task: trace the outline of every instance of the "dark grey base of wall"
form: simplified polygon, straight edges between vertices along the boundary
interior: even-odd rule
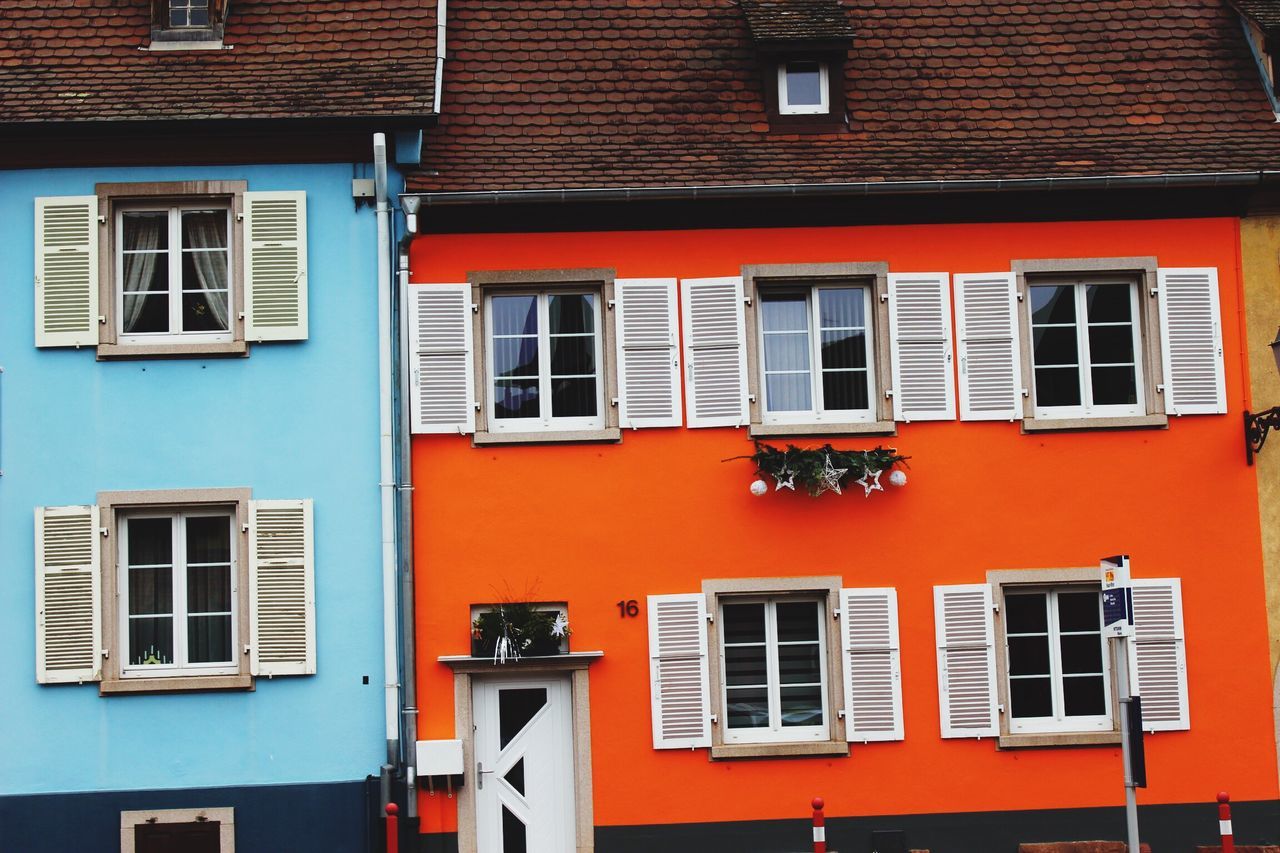
[[[826,819],[828,847],[840,853],[867,853],[872,830],[904,830],[908,848],[928,849],[933,853],[1016,853],[1020,842],[1125,839],[1124,808],[1099,808],[886,816]],[[722,853],[794,853],[811,849],[811,822],[806,819],[789,820],[595,827],[596,853]],[[1197,804],[1139,806],[1141,838],[1157,853],[1191,853],[1198,844],[1218,844],[1217,802]],[[1280,842],[1280,801],[1233,802],[1233,823],[1237,845]],[[457,853],[457,842],[453,833],[421,836],[418,853]]]
[[[226,807],[235,808],[237,853],[304,851],[311,853],[364,853],[372,850],[365,781],[335,783],[0,796],[0,849],[7,853],[60,853],[67,851],[114,853],[120,852],[120,812],[128,810]]]

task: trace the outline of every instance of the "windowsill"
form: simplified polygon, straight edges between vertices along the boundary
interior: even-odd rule
[[[154,40],[142,50],[148,51],[189,51],[230,50],[232,46],[227,46],[220,40],[184,41]]]
[[[206,676],[181,676],[157,678],[136,678],[104,679],[100,685],[100,695],[140,693],[194,692],[209,691],[251,691],[255,689],[253,675],[238,675]]]
[[[1077,418],[1046,419],[1026,418],[1022,419],[1022,432],[1027,433],[1088,430],[1153,429],[1166,429],[1168,425],[1168,417],[1163,414],[1111,417]]]
[[[998,737],[998,747],[1002,749],[1096,746],[1112,746],[1121,744],[1121,733],[1117,731],[1097,731],[1099,732],[1002,734]]]
[[[575,443],[616,443],[621,441],[621,430],[617,428],[606,428],[597,430],[573,430],[518,432],[505,433],[499,432],[478,432],[473,435],[473,446],[482,446],[512,444]]]
[[[849,753],[849,743],[842,741],[812,741],[804,742],[733,744],[712,745],[710,752],[710,759],[770,758],[775,757],[836,756],[848,757]]]
[[[858,423],[805,424],[751,424],[748,433],[751,438],[762,438],[804,436],[819,436],[872,435],[891,436],[896,435],[896,423],[892,421],[877,421]]]
[[[103,360],[161,358],[236,357],[247,356],[248,350],[245,340],[215,343],[131,344],[99,344],[97,348],[97,360]]]

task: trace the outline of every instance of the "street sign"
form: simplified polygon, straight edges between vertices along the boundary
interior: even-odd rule
[[[1104,636],[1129,637],[1134,635],[1132,596],[1130,581],[1129,559],[1127,555],[1118,555],[1102,559],[1100,567],[1103,611],[1103,632]]]

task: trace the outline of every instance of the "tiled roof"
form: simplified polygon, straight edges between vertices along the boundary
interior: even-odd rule
[[[429,132],[423,171],[409,181],[414,192],[1001,178],[1176,173],[1280,168],[1280,133],[1236,16],[1223,0],[1095,0],[1036,4],[995,0],[842,0],[857,31],[845,70],[848,131],[789,136],[768,131],[756,54],[737,0],[451,0],[441,128]]]
[[[1280,0],[1231,0],[1232,4],[1248,17],[1264,28],[1280,27]]]
[[[758,42],[850,38],[854,32],[847,15],[839,0],[740,0],[751,37]]]
[[[424,115],[432,111],[436,0],[234,0],[225,29],[225,50],[142,51],[150,41],[149,0],[0,0],[0,122],[64,121]]]

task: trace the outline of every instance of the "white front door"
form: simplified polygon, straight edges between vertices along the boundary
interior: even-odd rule
[[[473,679],[473,703],[475,727],[477,844],[479,853],[570,853],[575,849],[574,778],[571,685],[568,676],[518,679]]]

